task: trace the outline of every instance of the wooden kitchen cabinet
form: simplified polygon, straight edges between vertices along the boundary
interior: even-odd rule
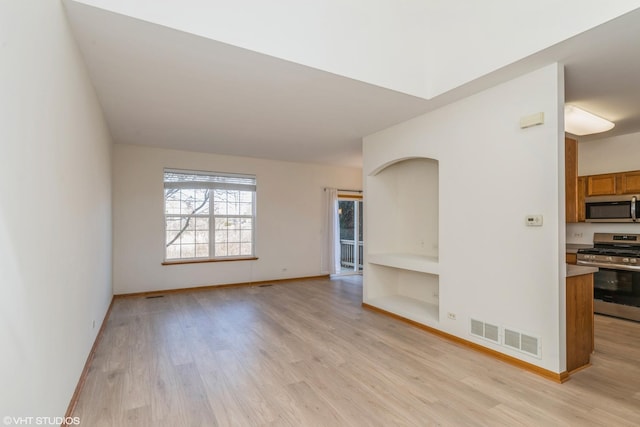
[[[599,175],[592,175],[586,177],[586,195],[590,197],[590,196],[613,195],[617,194],[618,187],[617,183],[618,179],[617,174],[603,174]]]
[[[567,372],[570,373],[590,365],[590,356],[594,349],[594,317],[593,282],[593,274],[586,274],[566,278],[566,342]]]
[[[586,176],[578,178],[578,196],[580,196],[580,179],[585,179],[584,185],[585,189],[584,193],[587,196],[620,195],[625,194],[640,194],[640,171],[628,171],[630,172],[612,173]],[[580,209],[580,201],[579,206]]]
[[[621,194],[635,194],[640,193],[640,171],[635,171],[631,172],[626,172],[621,174]]]
[[[578,172],[578,144],[577,140],[569,138],[565,138],[565,203],[566,223],[574,223],[579,221]]]
[[[585,203],[586,187],[587,183],[586,182],[586,177],[578,177],[578,222],[585,222],[586,218],[586,207]]]
[[[575,253],[566,253],[566,263],[576,265],[577,263],[577,254]]]

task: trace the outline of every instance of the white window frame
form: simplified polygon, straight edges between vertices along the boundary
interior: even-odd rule
[[[218,261],[249,259],[256,259],[255,243],[256,239],[256,209],[257,181],[255,175],[175,169],[164,168],[163,185],[164,237],[164,263],[170,263]],[[209,248],[207,256],[179,257],[168,258],[168,232],[167,227],[168,219],[185,218],[187,217],[196,218],[208,217],[209,225],[208,244]],[[216,220],[221,218],[234,219],[241,219],[246,218],[251,219],[251,254],[233,255],[216,255]],[[208,214],[184,214],[168,213],[167,204],[166,190],[171,188],[178,189],[205,189],[210,191],[208,202]],[[251,214],[216,214],[214,207],[214,194],[215,190],[229,191],[240,191],[251,192]],[[246,242],[238,242],[230,242],[241,244]]]

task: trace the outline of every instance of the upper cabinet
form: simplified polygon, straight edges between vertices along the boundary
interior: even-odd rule
[[[613,173],[588,176],[584,177],[586,181],[586,196],[620,195],[625,194],[635,194],[640,193],[640,171],[631,171],[629,172]]]
[[[566,222],[571,223],[579,222],[579,212],[580,208],[579,193],[578,170],[578,144],[575,139],[565,138],[565,194],[566,218]]]
[[[578,177],[578,222],[585,222],[586,218],[586,211],[585,198],[587,181],[586,177]]]
[[[627,172],[622,174],[621,184],[621,188],[622,194],[631,194],[640,193],[640,171],[635,171],[633,172]]]
[[[587,179],[587,196],[613,195],[617,194],[618,188],[616,174],[603,174],[601,175],[594,175],[586,177]]]

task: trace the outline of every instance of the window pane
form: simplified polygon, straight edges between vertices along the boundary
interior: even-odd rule
[[[227,215],[227,190],[214,190],[214,215]]]
[[[225,230],[221,230],[223,231],[216,231],[215,234],[215,243],[226,243],[227,241],[227,231]]]
[[[359,241],[363,241],[363,202],[359,200],[358,205],[359,212],[358,217],[359,221],[358,222],[359,226],[357,227],[359,228],[358,233],[358,237]]]
[[[226,226],[230,229],[239,229],[240,227],[241,220],[237,218],[228,218],[226,222]]]
[[[201,214],[209,214],[209,197],[210,191],[206,189],[196,190],[196,202],[197,204],[196,209],[196,213]]]
[[[165,200],[170,201],[179,201],[180,199],[180,191],[177,189],[165,189]]]
[[[340,240],[354,240],[354,201],[339,201],[338,204],[339,221],[340,233]]]
[[[250,243],[241,243],[241,255],[248,256],[248,255],[252,255],[252,244]]]
[[[209,229],[209,218],[196,218],[195,221],[195,229],[199,231],[205,231]]]
[[[230,195],[229,200],[227,203],[227,214],[230,215],[238,215],[239,213],[239,205],[237,201],[237,194],[234,195]],[[233,192],[236,193],[238,192]]]
[[[195,236],[193,231],[184,231],[180,237],[180,243],[183,244],[191,244],[195,243]]]
[[[175,241],[177,234],[178,236],[178,231],[168,230],[167,229],[166,235],[166,239],[165,244],[167,244],[171,243]]]
[[[251,203],[240,203],[239,206],[239,214],[242,215],[252,215],[253,212],[252,205]]]
[[[228,241],[231,242],[239,242],[240,240],[240,234],[239,230],[229,230],[228,237]]]
[[[196,234],[196,243],[200,244],[209,242],[209,232],[207,231],[197,231]]]
[[[248,230],[249,231],[242,230],[240,236],[240,241],[244,243],[251,243],[252,241],[252,231]]]
[[[166,230],[172,230],[179,231],[181,228],[181,219],[179,218],[167,218],[166,221]]]
[[[228,243],[227,250],[228,256],[236,256],[240,255],[240,243]]]
[[[179,214],[180,212],[180,202],[178,201],[172,201],[168,200],[165,204],[165,213],[168,214]]]
[[[215,246],[215,256],[219,257],[226,256],[227,256],[227,244],[225,243],[216,243]]]
[[[241,202],[245,202],[252,203],[253,201],[253,192],[247,191],[240,191],[240,197],[239,201]]]
[[[186,244],[188,245],[181,245],[181,257],[184,258],[191,258],[195,257],[195,245],[191,244]]]
[[[174,244],[167,247],[166,256],[167,259],[180,258],[180,246],[176,244]]]
[[[209,245],[207,244],[197,244],[196,247],[196,257],[208,257],[209,255]]]

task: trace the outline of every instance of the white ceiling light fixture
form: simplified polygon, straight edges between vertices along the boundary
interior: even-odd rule
[[[581,136],[604,132],[611,129],[616,125],[612,122],[600,117],[572,105],[565,105],[565,131],[574,135]]]

